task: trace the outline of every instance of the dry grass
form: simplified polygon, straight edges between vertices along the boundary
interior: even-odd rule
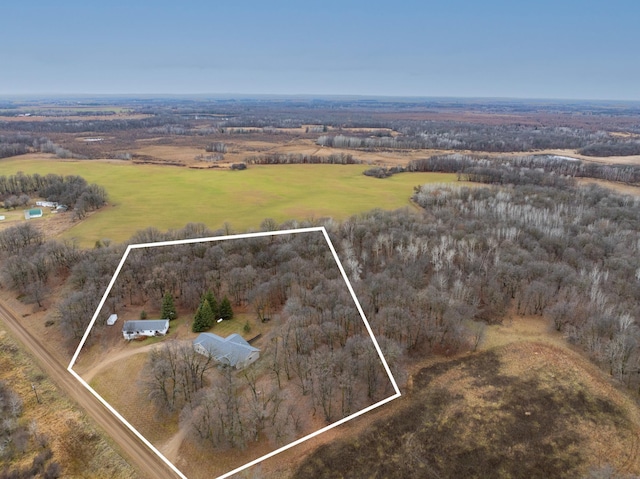
[[[39,433],[47,435],[54,455],[53,460],[61,463],[68,477],[72,477],[80,468],[89,477],[116,477],[126,479],[137,477],[135,471],[115,452],[107,439],[97,434],[81,411],[60,394],[55,386],[34,363],[32,358],[24,352],[22,348],[6,331],[0,322],[0,380],[5,381],[22,398],[24,411],[21,420],[26,424],[36,420]],[[92,439],[85,445],[88,455],[81,463],[79,457],[69,456],[68,439],[71,435],[77,435],[79,431]],[[22,466],[30,465],[33,456],[29,455],[22,461]],[[36,387],[40,403],[37,402],[32,386]]]
[[[145,368],[148,358],[147,354],[138,354],[120,361],[116,361],[108,368],[96,375],[90,384],[96,391],[134,427],[146,438],[151,442],[156,444],[167,440],[178,431],[177,415],[165,417],[160,420],[156,417],[156,409],[149,400],[144,390]]]
[[[489,327],[480,352],[443,360],[429,360],[414,376],[414,387],[411,392],[371,415],[377,422],[364,428],[343,429],[340,439],[318,437],[315,453],[296,449],[289,472],[280,462],[272,461],[275,474],[264,477],[336,477],[332,471],[342,470],[343,477],[474,477],[581,477],[592,467],[611,465],[620,473],[636,474],[640,473],[640,415],[637,405],[626,393],[620,390],[596,367],[566,344],[560,335],[549,330],[545,321],[536,317],[516,317],[502,325]],[[267,471],[272,463],[268,462],[262,468]]]
[[[190,147],[184,147],[168,145],[150,145],[137,149],[134,153],[136,154],[149,156],[163,160],[172,161],[176,161],[185,164],[189,164],[194,163],[195,156],[208,154],[202,148]]]
[[[601,186],[601,187],[609,189],[617,193],[635,196],[640,196],[640,187],[621,183],[603,180],[595,179],[578,179],[578,184],[585,186],[587,185],[594,184]]]

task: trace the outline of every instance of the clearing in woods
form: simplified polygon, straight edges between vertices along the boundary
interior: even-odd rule
[[[559,333],[550,332],[546,320],[536,317],[516,317],[503,325],[489,326],[483,345],[477,353],[467,353],[448,360],[427,361],[415,369],[412,389],[390,407],[374,414],[376,422],[367,424],[356,420],[338,441],[323,441],[317,449],[305,451],[305,457],[297,461],[296,471],[289,476],[276,464],[263,465],[263,472],[279,470],[282,477],[335,477],[333,471],[341,471],[343,478],[374,477],[402,478],[407,477],[584,477],[591,470],[605,470],[609,465],[619,473],[636,475],[640,473],[640,414],[633,400],[614,385],[606,375],[564,341]]]

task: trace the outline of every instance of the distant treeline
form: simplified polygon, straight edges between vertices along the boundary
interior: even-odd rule
[[[608,157],[611,156],[627,156],[640,155],[640,141],[632,141],[613,140],[602,143],[596,143],[588,145],[578,150],[578,153],[588,156]]]
[[[591,132],[579,128],[557,127],[538,127],[518,125],[483,125],[458,122],[435,122],[392,122],[386,126],[391,126],[402,134],[398,136],[344,135],[344,134],[320,136],[317,141],[318,145],[329,147],[371,150],[380,149],[430,149],[463,150],[494,152],[521,152],[548,149],[579,149],[580,153],[589,156],[640,155],[640,142],[620,137],[613,137],[605,132]]]
[[[23,121],[19,122],[11,121],[0,121],[0,131],[17,131],[39,133],[70,133],[93,132],[104,132],[133,129],[145,128],[162,127],[167,125],[179,127],[182,120],[174,116],[168,115],[136,119],[91,120],[57,120],[59,119],[44,121]]]
[[[632,184],[640,183],[640,166],[632,165],[603,165],[549,155],[532,155],[503,158],[474,157],[470,155],[452,154],[450,155],[437,155],[423,159],[413,160],[405,167],[381,168],[373,168],[364,172],[365,175],[383,178],[402,172],[434,172],[457,173],[460,180],[494,184],[533,184],[550,186],[565,183],[571,178],[590,178],[621,182]]]
[[[102,110],[85,110],[63,109],[39,109],[35,108],[27,112],[16,107],[11,107],[4,105],[0,105],[0,113],[2,116],[13,117],[25,116],[25,113],[31,116],[46,117],[66,117],[71,115],[76,116],[112,116],[116,114],[116,111]]]
[[[361,164],[361,160],[356,159],[350,154],[338,153],[340,154],[331,154],[327,156],[299,154],[283,153],[273,153],[261,155],[251,156],[244,159],[245,163],[250,164],[334,164]]]
[[[341,135],[332,136],[324,135],[317,140],[318,145],[341,148],[370,149],[447,149],[496,152],[527,151],[552,148],[573,149],[579,148],[610,138],[605,132],[592,133],[582,129],[562,127],[538,127],[519,125],[485,125],[456,122],[431,122],[403,122],[395,126],[401,135],[393,137],[349,136]]]
[[[22,134],[7,136],[0,136],[0,158],[9,157],[24,154],[31,152],[37,152],[52,153],[61,158],[78,158],[79,156],[53,142],[49,139],[44,137],[36,138]]]
[[[3,158],[28,153],[34,145],[34,139],[29,136],[20,134],[8,136],[0,135],[0,158]]]

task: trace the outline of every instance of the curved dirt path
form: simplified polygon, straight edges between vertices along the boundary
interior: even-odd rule
[[[122,350],[114,354],[109,356],[105,359],[84,372],[80,372],[82,368],[73,368],[76,373],[77,373],[88,383],[99,373],[114,363],[122,359],[139,354],[146,353],[155,348],[160,347],[163,343],[155,343],[136,348]]]
[[[181,445],[185,438],[186,434],[185,428],[180,428],[177,433],[173,436],[165,443],[158,447],[158,450],[170,461],[174,464],[178,461],[179,451]]]
[[[175,479],[180,477],[173,471],[152,451],[142,442],[67,371],[66,366],[62,364],[36,339],[32,337],[19,321],[15,314],[0,301],[0,319],[16,339],[22,343],[35,359],[41,368],[67,397],[76,402],[119,447],[120,452],[137,470],[144,477],[151,479]]]

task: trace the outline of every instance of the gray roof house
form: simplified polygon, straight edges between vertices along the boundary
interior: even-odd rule
[[[243,369],[258,359],[260,350],[252,346],[239,335],[234,333],[225,338],[219,336],[211,333],[201,333],[193,342],[194,351],[204,355],[209,355],[215,359],[218,363],[229,365],[238,369]]]
[[[169,331],[169,319],[162,319],[160,320],[136,320],[124,322],[122,331],[125,339],[129,340],[144,336],[150,337],[164,335]]]

